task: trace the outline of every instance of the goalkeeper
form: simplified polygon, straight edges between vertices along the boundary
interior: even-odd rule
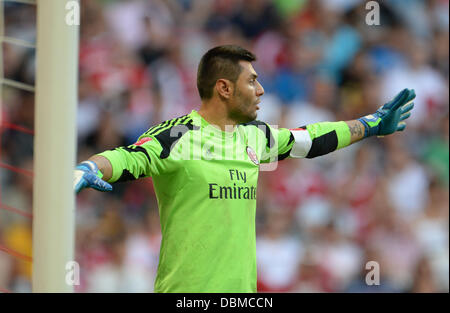
[[[391,101],[380,107],[375,113],[350,121],[322,122],[291,129],[282,128],[278,129],[256,119],[260,101],[264,91],[251,64],[256,58],[252,53],[238,46],[229,45],[212,48],[202,58],[198,68],[197,85],[201,100],[201,107],[184,116],[169,120],[153,127],[139,137],[136,143],[104,152],[94,156],[76,166],[74,186],[77,193],[84,188],[92,188],[102,191],[112,191],[112,183],[152,176],[159,207],[162,237],[158,270],[155,285],[155,292],[256,292],[257,265],[256,261],[255,222],[257,181],[261,163],[275,162],[287,158],[313,158],[335,151],[370,136],[385,136],[405,129],[404,121],[409,117],[415,95],[413,90],[404,89]]]

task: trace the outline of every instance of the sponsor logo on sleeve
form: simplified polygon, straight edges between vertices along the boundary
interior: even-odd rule
[[[136,142],[134,145],[139,146],[143,145],[144,143],[152,140],[152,138],[146,137],[144,138],[143,138]]]

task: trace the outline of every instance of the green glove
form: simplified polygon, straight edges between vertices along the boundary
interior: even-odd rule
[[[403,131],[407,125],[403,121],[407,119],[411,114],[410,112],[414,106],[413,100],[416,96],[414,90],[404,89],[392,100],[379,108],[374,114],[368,115],[358,119],[365,127],[365,132],[364,137],[375,136],[382,136],[391,134],[397,131]]]

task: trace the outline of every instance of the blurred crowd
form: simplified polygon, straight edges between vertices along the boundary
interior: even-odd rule
[[[238,44],[254,52],[258,58],[254,65],[265,90],[258,119],[280,127],[293,128],[320,121],[350,120],[373,112],[404,88],[414,88],[418,97],[405,131],[385,138],[371,138],[320,158],[281,161],[275,171],[260,173],[257,207],[257,239],[258,291],[263,292],[449,292],[449,0],[409,0],[379,1],[380,25],[367,25],[366,1],[356,0],[127,0],[81,0],[78,125],[78,162],[104,150],[134,143],[139,135],[153,125],[199,108],[200,102],[196,87],[196,71],[201,55],[211,47],[222,44]],[[152,292],[159,257],[160,233],[158,209],[152,182],[149,178],[115,185],[113,192],[106,194],[86,189],[77,196],[76,227],[76,259],[81,269],[81,280],[76,292]],[[32,171],[33,136],[4,126],[0,131],[0,162]],[[0,204],[30,212],[32,205],[32,177],[0,167]],[[0,245],[31,256],[31,219],[0,208]],[[34,97],[32,93],[3,86],[2,122],[34,129]],[[2,44],[5,77],[34,85],[35,50]],[[16,292],[30,292],[31,263],[0,251],[0,287]],[[5,35],[35,41],[35,8],[23,4],[5,3]],[[378,262],[380,273],[379,285],[366,285],[366,276],[373,268],[366,265],[371,261]]]

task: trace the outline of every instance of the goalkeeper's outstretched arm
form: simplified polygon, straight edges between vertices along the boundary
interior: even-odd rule
[[[111,183],[122,181],[133,180],[158,174],[162,167],[159,161],[159,156],[163,147],[157,142],[156,138],[150,138],[145,132],[135,144],[119,147],[91,156],[88,160],[81,163],[75,168],[75,175],[74,188],[77,193],[85,188],[93,188],[100,191],[112,191]]]
[[[86,161],[80,163],[75,170],[75,175],[74,188],[77,193],[86,188],[93,188],[99,191],[111,191],[113,187],[109,184],[118,180],[113,178],[113,166],[110,160],[100,154],[92,156]],[[139,164],[139,158],[130,159],[120,155],[123,153],[129,153],[123,150],[123,146],[114,151],[104,152],[105,153],[114,153],[119,160],[122,156],[123,160],[126,164],[134,162],[136,167],[138,167],[140,171],[145,170],[145,165]]]
[[[391,101],[383,105],[373,114],[365,116],[355,120],[334,122],[321,122],[307,125],[291,130],[293,138],[293,144],[290,156],[296,158],[314,158],[334,151],[350,145],[363,139],[372,136],[385,136],[405,129],[406,125],[404,121],[412,114],[410,112],[414,106],[413,100],[415,96],[414,90],[404,89]]]

